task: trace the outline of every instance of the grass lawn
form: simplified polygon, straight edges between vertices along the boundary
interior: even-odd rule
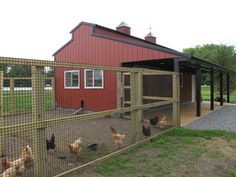
[[[15,112],[22,112],[31,111],[32,107],[32,99],[31,92],[15,92],[14,95],[14,106]],[[9,92],[5,92],[3,96],[3,112],[10,112],[11,108],[11,103],[10,96]],[[50,92],[46,91],[45,94],[45,101],[44,99],[46,109],[48,109],[52,108],[52,92]]]
[[[98,165],[85,169],[82,171],[78,172],[80,176],[105,176],[144,177],[142,176],[149,177],[190,177],[236,177],[236,133],[232,133],[224,131],[204,131],[176,128],[154,139],[150,142],[147,142],[136,147],[118,156],[102,162]]]
[[[210,86],[201,86],[201,90],[202,98],[204,101],[210,101]],[[234,92],[230,94],[230,103],[236,103],[236,91],[234,91]],[[227,96],[225,95],[222,96],[226,99]]]

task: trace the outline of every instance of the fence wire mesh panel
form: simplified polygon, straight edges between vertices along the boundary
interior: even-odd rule
[[[0,57],[0,62],[2,70],[0,76],[0,148],[2,156],[1,176],[35,176],[39,177],[50,176],[76,176],[80,173],[77,170],[92,163],[112,156],[151,136],[155,135],[173,126],[179,126],[179,89],[178,73],[136,68],[121,68],[102,66],[85,65],[72,63],[62,63],[36,60],[32,60]],[[19,76],[16,71],[21,67],[27,68],[26,72]]]

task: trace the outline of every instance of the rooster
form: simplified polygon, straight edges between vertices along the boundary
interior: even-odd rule
[[[145,137],[147,137],[151,135],[151,129],[150,125],[145,126],[144,124],[142,127],[142,132]]]
[[[32,162],[33,158],[33,155],[32,150],[28,144],[26,147],[24,147],[21,153],[21,157],[23,160],[25,165],[26,164]]]
[[[79,154],[80,156],[80,153],[82,149],[81,145],[82,145],[81,137],[80,137],[75,141],[73,142],[75,143],[68,144],[69,152],[76,155],[74,160],[74,162]]]
[[[156,114],[154,117],[155,118],[150,118],[149,120],[151,125],[155,127],[158,122],[159,118]]]
[[[165,115],[163,117],[159,118],[158,122],[158,126],[160,129],[164,129],[168,127],[169,125],[167,121],[167,119]]]
[[[17,174],[22,174],[22,172],[23,172],[25,168],[24,164],[24,160],[21,158],[20,158],[16,160],[11,162],[9,161],[4,157],[2,160],[2,164],[4,172],[2,175],[3,177],[8,176],[13,176]]]
[[[56,146],[55,143],[55,136],[53,133],[51,136],[51,139],[47,140],[49,139],[46,139],[46,144],[47,150],[52,149],[54,150]]]
[[[127,134],[122,134],[116,133],[118,132],[114,129],[116,128],[111,127],[112,134],[112,138],[115,142],[118,148],[122,145],[123,145],[124,141],[125,137],[126,139]]]

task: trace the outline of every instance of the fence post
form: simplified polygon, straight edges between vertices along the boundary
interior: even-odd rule
[[[143,103],[143,77],[142,72],[138,72],[137,77],[137,82],[136,80],[137,84],[137,89],[136,93],[137,105],[142,105]],[[143,110],[138,110],[138,119],[139,123],[142,121],[143,117]]]
[[[131,95],[131,106],[135,106],[141,104],[142,101],[140,101],[142,98],[142,94],[141,90],[142,90],[141,82],[141,78],[142,74],[137,72],[131,72],[130,80],[131,86],[131,91],[130,89]],[[140,110],[136,110],[131,112],[131,143],[135,143],[137,140],[137,136],[138,132],[139,124],[142,118],[142,111]]]
[[[41,67],[32,66],[32,108],[33,122],[37,122],[39,123],[47,118],[43,115],[44,111],[44,74],[43,76],[44,69],[45,68]],[[45,177],[48,175],[47,173],[46,156],[47,158],[46,149],[46,141],[45,139],[46,135],[45,128],[36,128],[34,131],[33,135],[33,139],[34,161],[34,172],[36,177]]]
[[[55,109],[55,78],[53,78],[51,79],[52,91],[52,108]]]
[[[0,127],[3,127],[4,126],[3,111],[3,71],[0,71]],[[3,154],[3,142],[4,138],[1,134],[0,136],[0,154]]]
[[[15,111],[14,106],[15,108],[14,103],[14,78],[11,78],[10,81],[10,110],[11,108],[10,113],[12,116],[14,113],[14,109]]]
[[[172,75],[172,84],[173,96],[172,94],[173,98],[173,126],[178,127],[180,126],[180,108],[179,97],[180,93],[178,92],[180,92],[179,83],[179,73],[178,75],[177,73]]]

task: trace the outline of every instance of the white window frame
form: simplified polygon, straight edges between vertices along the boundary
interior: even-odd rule
[[[104,71],[103,70],[95,69],[84,69],[84,88],[87,89],[104,89]],[[100,87],[94,87],[94,70],[98,70],[102,72],[102,86]],[[93,86],[86,86],[86,71],[93,71],[93,79],[92,77],[93,82]]]
[[[64,89],[79,89],[80,87],[80,70],[71,70],[67,71],[64,71]],[[66,84],[66,73],[72,73],[73,72],[78,72],[78,86],[76,87],[72,86],[74,87],[67,87]]]

